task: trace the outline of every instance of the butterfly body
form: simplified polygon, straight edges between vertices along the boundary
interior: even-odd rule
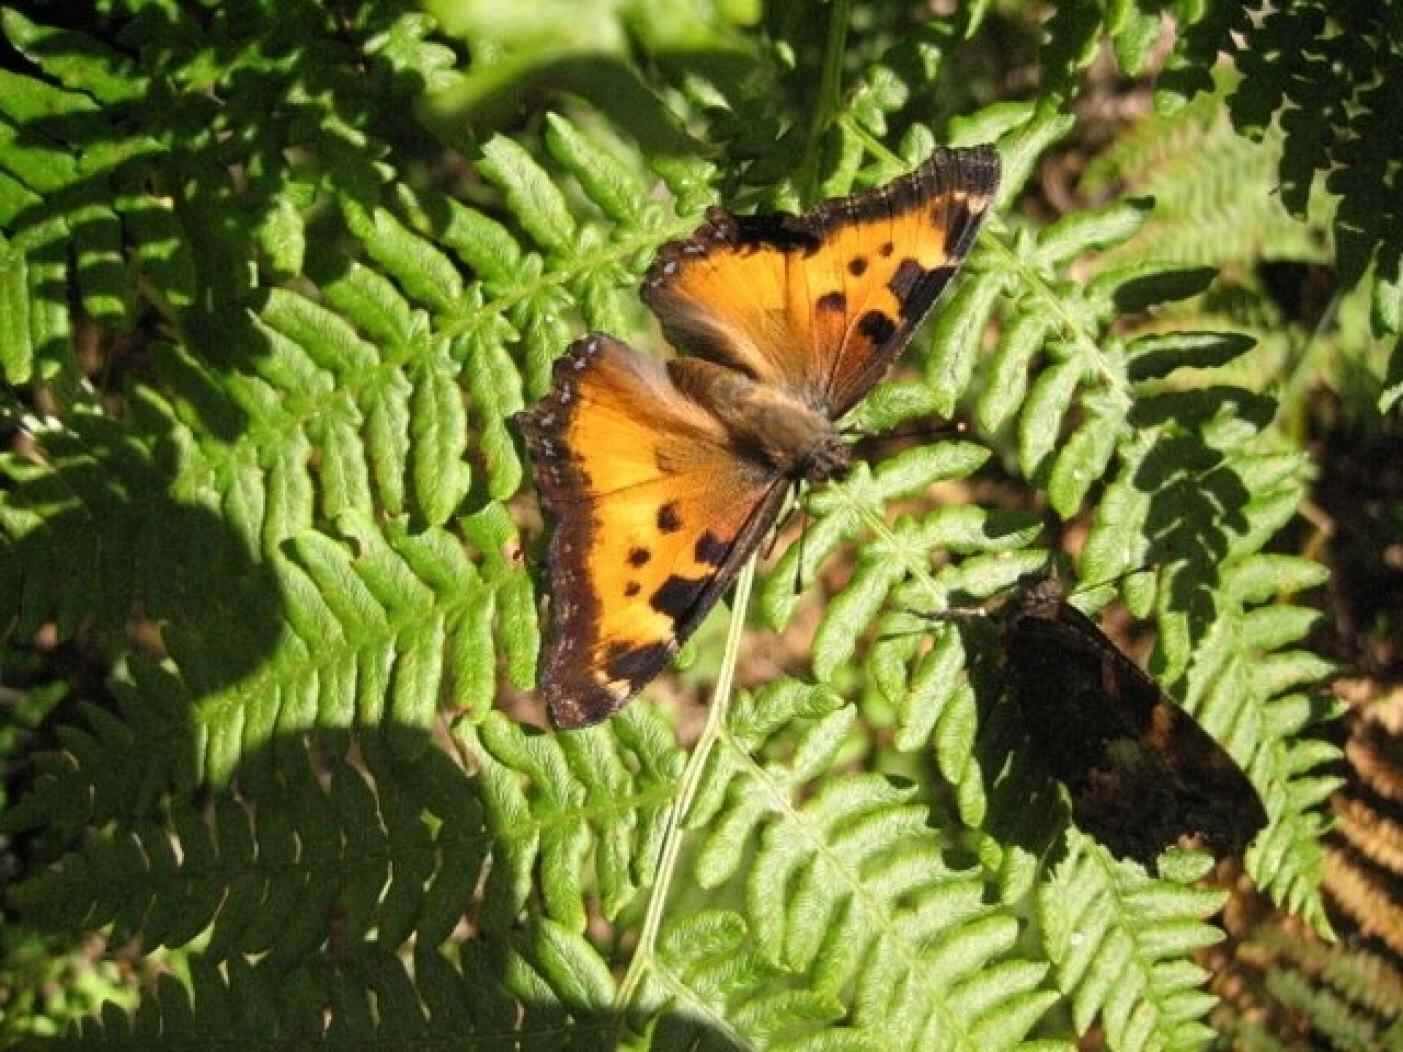
[[[645,277],[642,293],[669,342],[686,353],[662,362],[600,332],[581,338],[555,363],[551,393],[517,419],[532,459],[536,485],[554,525],[550,546],[551,612],[540,685],[556,725],[568,728],[594,723],[615,711],[665,666],[729,585],[773,524],[793,482],[826,482],[847,472],[852,455],[836,423],[883,376],[967,254],[999,180],[998,154],[989,146],[940,151],[917,169],[874,191],[824,203],[801,215],[736,216],[714,208],[691,238],[663,246]]]
[[[1117,854],[1151,865],[1163,850],[1188,839],[1218,855],[1240,855],[1267,822],[1267,813],[1251,781],[1226,750],[1183,709],[1178,706],[1087,617],[1065,600],[1062,584],[1055,576],[1033,575],[1022,581],[998,616],[1006,670],[1022,711],[1032,747],[1053,775],[1068,787],[1076,823]]]
[[[817,483],[842,476],[851,464],[851,450],[828,415],[783,389],[753,380],[738,370],[695,357],[675,358],[665,365],[679,391],[710,411],[722,424],[738,457],[750,461],[758,472]]]

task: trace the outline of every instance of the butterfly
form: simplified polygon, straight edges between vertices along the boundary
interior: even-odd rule
[[[1053,572],[1024,574],[997,615],[1004,670],[1022,712],[1031,747],[1053,776],[1068,788],[1075,823],[1121,858],[1133,858],[1149,868],[1169,846],[1199,845],[1219,857],[1242,854],[1269,818],[1253,782],[1225,749],[1184,710],[1172,702],[1150,676],[1124,654],[1093,621],[1066,600],[1064,586]],[[975,611],[952,610],[928,616],[943,620],[962,620]]]
[[[790,486],[841,477],[852,455],[836,424],[883,377],[966,257],[999,183],[999,155],[987,146],[938,150],[916,169],[875,190],[822,203],[802,214],[735,215],[715,207],[691,237],[662,246],[645,276],[641,293],[671,344],[686,353],[660,362],[601,332],[575,341],[555,364],[551,392],[517,419],[532,461],[535,485],[555,526],[549,547],[550,613],[540,686],[555,725],[572,729],[598,722],[617,710],[670,662],[774,524]]]

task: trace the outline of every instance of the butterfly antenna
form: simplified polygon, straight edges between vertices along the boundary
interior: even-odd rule
[[[863,459],[869,459],[885,453],[889,447],[898,447],[902,443],[914,440],[922,444],[928,444],[934,441],[954,437],[967,431],[969,427],[963,422],[952,421],[941,425],[921,426],[891,432],[878,432],[861,428],[846,429],[841,433],[856,436],[853,444],[858,456]]]
[[[928,621],[943,622],[968,623],[989,618],[991,615],[981,608],[972,607],[970,608],[949,608],[945,610],[931,612],[910,610],[904,611],[911,616]],[[924,635],[929,633],[932,629],[924,627],[897,631],[883,632],[877,637],[879,641],[887,641],[914,635]]]
[[[838,433],[845,437],[854,438],[860,441],[917,438],[932,438],[947,437],[966,433],[969,429],[966,421],[950,421],[937,426],[915,427],[909,429],[886,432],[879,431],[856,424],[849,424],[839,429]]]

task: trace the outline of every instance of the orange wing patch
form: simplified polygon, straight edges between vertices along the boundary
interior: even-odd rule
[[[575,342],[555,366],[552,394],[519,419],[536,467],[536,481],[555,524],[549,556],[552,585],[550,628],[542,684],[556,725],[567,728],[588,725],[609,716],[663,668],[731,580],[742,561],[773,521],[785,491],[779,477],[758,470],[735,454],[718,419],[677,391],[663,366],[610,337],[594,334]]]
[[[709,210],[707,222],[689,239],[664,247],[649,270],[643,292],[671,343],[689,352],[738,369],[760,381],[782,385],[836,420],[872,387],[907,343],[969,250],[999,181],[999,158],[992,146],[961,150],[940,149],[916,170],[875,191],[826,202],[804,215],[733,216],[721,209]]]

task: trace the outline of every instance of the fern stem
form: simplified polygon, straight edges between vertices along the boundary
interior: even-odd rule
[[[853,507],[873,532],[879,537],[894,551],[901,551],[901,546],[896,536],[883,518],[875,513],[870,507],[854,502]],[[934,602],[940,600],[940,589],[924,564],[920,562],[912,562],[906,568],[908,573],[919,582]]]
[[[1102,376],[1124,405],[1129,405],[1133,400],[1124,371],[1116,367],[1101,350],[1095,339],[1085,330],[1065,307],[1061,298],[1046,280],[1003,239],[1003,230],[996,229],[997,219],[981,233],[980,244],[998,255],[1050,314],[1056,318],[1060,329],[1069,336],[1078,348],[1085,363]]]
[[[698,789],[707,760],[723,729],[729,704],[758,557],[753,554],[739,573],[732,603],[724,654],[710,702],[707,720],[680,779],[676,798],[669,815],[652,889],[636,949],[616,995],[616,1009],[622,1016],[654,959],[654,948],[684,835],[683,822]]]
[[[820,85],[801,170],[803,181],[802,190],[806,204],[811,204],[818,195],[820,152],[821,143],[839,108],[842,82],[842,64],[850,15],[850,0],[831,0],[829,22]]]
[[[900,170],[908,170],[911,166],[905,159],[893,151],[880,140],[869,132],[849,114],[844,114],[838,121],[847,132],[859,140],[869,153]]]

